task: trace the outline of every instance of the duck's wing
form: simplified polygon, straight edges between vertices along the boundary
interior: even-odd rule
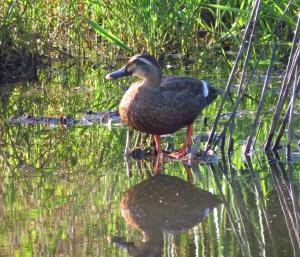
[[[205,81],[190,77],[180,77],[166,76],[162,78],[161,85],[161,91],[164,92],[168,91],[176,93],[184,92],[192,97],[205,97],[208,93],[209,88],[206,82]]]
[[[161,106],[157,106],[165,112],[168,117],[174,122],[176,121],[179,124],[187,125],[191,124],[201,111],[207,104],[204,95],[203,86],[202,81],[194,78],[186,77],[163,77],[162,80],[160,90],[161,102],[160,100]]]

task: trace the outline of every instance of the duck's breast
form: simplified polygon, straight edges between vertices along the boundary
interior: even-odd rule
[[[173,125],[170,123],[170,119],[168,117],[172,116],[172,113],[169,113],[170,109],[165,107],[162,102],[162,98],[159,92],[156,92],[150,89],[145,88],[141,87],[134,87],[127,90],[120,103],[119,110],[122,121],[130,127],[139,131],[150,134],[163,134],[170,133],[174,132],[170,130]]]

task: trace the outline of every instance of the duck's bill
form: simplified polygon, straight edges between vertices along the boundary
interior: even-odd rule
[[[125,67],[121,69],[114,72],[110,73],[105,76],[105,79],[110,79],[108,80],[114,79],[121,78],[119,77],[129,76],[130,74],[125,68]]]

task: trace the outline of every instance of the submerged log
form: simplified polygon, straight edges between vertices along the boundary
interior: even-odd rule
[[[75,125],[73,124],[86,125],[91,125],[97,123],[109,124],[110,123],[114,121],[115,122],[121,122],[118,111],[95,112],[89,110],[84,114],[83,114],[81,118],[76,119],[72,117],[70,116],[72,115],[62,115],[59,117],[35,117],[31,115],[26,114],[22,116],[18,117],[13,117],[11,118],[11,122],[16,124],[19,123],[28,125],[39,124],[45,124],[54,125],[61,124],[66,126]]]

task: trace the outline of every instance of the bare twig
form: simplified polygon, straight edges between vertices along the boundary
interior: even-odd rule
[[[291,100],[290,102],[291,108],[289,115],[288,130],[288,138],[287,147],[290,147],[291,142],[292,138],[292,130],[293,132],[292,123],[293,119],[294,109],[295,100],[299,85],[300,80],[299,65],[299,61],[298,64],[296,68],[294,83],[293,88]]]
[[[253,143],[253,139],[256,131],[259,119],[261,112],[265,99],[266,89],[269,84],[269,79],[273,61],[274,57],[275,49],[275,44],[272,49],[272,52],[270,61],[264,83],[263,88],[261,94],[261,98],[259,103],[257,112],[248,136],[247,142],[246,142],[244,154],[248,154]]]
[[[273,147],[273,150],[279,149],[280,141],[283,135],[287,124],[289,120],[290,111],[292,102],[290,102],[289,107],[288,105],[287,112],[285,114],[284,118],[279,129],[279,131]],[[297,86],[295,90],[296,94],[299,91],[300,87],[300,76],[298,76],[298,78],[296,82],[295,82]]]
[[[244,43],[246,32],[249,33],[248,26],[254,13],[253,14],[254,9],[253,8],[247,27],[241,46],[236,59],[229,78],[227,84],[226,88],[219,107],[218,113],[215,120],[207,143],[205,148],[206,152],[210,147],[211,149],[212,140],[214,139],[215,135],[216,128],[218,124],[224,104],[225,101],[228,93],[227,91],[227,87],[229,87],[233,79],[231,76],[233,76],[236,63],[241,59],[240,52],[242,47]],[[244,95],[245,90],[250,82],[258,66],[259,62],[263,56],[263,55],[268,48],[269,45],[271,41],[272,37],[271,36],[265,45],[257,59],[255,64],[243,90],[242,95]],[[281,16],[278,20],[271,34],[272,35],[274,35],[277,29],[290,6],[293,2],[293,0],[290,0],[286,7]],[[223,128],[222,134],[224,139],[227,127],[229,123],[227,122]],[[214,144],[213,149],[217,146],[221,138],[219,137]],[[241,98],[240,98],[237,103],[239,105]],[[233,115],[229,118],[232,119]]]
[[[271,144],[272,139],[274,135],[275,131],[279,118],[288,90],[290,80],[294,69],[292,67],[293,63],[295,63],[295,59],[294,59],[297,55],[297,49],[299,49],[299,45],[298,48],[296,47],[298,39],[299,26],[300,22],[300,15],[298,15],[298,18],[292,46],[291,51],[286,69],[286,71],[284,79],[282,83],[281,91],[278,99],[275,112],[270,129],[270,130],[265,143],[264,142],[264,147],[265,149],[269,149]],[[298,55],[299,57],[299,52]]]
[[[259,8],[260,0],[256,0],[253,7],[244,35],[234,64],[227,82],[225,90],[223,95],[221,101],[211,132],[204,151],[208,151],[210,149],[212,141],[215,135],[216,129],[217,126],[226,100],[231,87],[232,82],[235,75],[236,69],[237,71],[239,61],[241,60],[244,48],[249,34],[253,28],[253,19],[258,8]]]
[[[248,45],[244,62],[239,86],[233,111],[230,118],[232,117],[233,118],[229,120],[229,133],[228,146],[229,144],[228,152],[230,151],[233,146],[232,136],[233,134],[235,121],[235,117],[240,100],[243,94],[241,93],[245,92],[245,89],[248,84],[248,83],[244,86],[243,90],[243,85],[247,67],[250,56],[250,51],[252,44],[254,36],[255,26],[257,21],[259,6],[258,6],[256,10],[255,14],[253,18],[253,26],[249,39]]]

